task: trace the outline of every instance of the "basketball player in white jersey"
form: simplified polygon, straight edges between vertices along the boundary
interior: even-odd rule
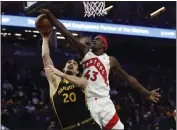
[[[45,9],[41,9],[40,12],[47,15],[51,23],[58,29],[68,42],[74,50],[76,50],[80,55],[83,59],[81,62],[84,68],[83,77],[87,78],[87,82],[82,78],[80,83],[76,83],[72,78],[73,77],[68,77],[68,80],[77,84],[84,85],[86,86],[85,92],[87,100],[87,103],[90,110],[92,116],[95,120],[104,130],[119,129],[124,129],[124,125],[121,122],[116,112],[116,110],[112,101],[111,101],[109,93],[110,89],[109,82],[108,78],[110,71],[115,74],[119,78],[121,78],[128,82],[131,86],[149,98],[147,99],[153,100],[151,101],[157,102],[158,101],[160,96],[158,92],[156,92],[160,89],[156,89],[152,91],[149,91],[145,88],[132,76],[128,74],[124,71],[119,63],[115,57],[109,56],[104,52],[106,52],[108,48],[108,44],[106,38],[100,35],[94,38],[92,47],[91,48],[85,44],[82,43],[75,38],[65,27],[61,22],[56,19],[56,18],[49,10]],[[54,68],[50,68],[49,71],[51,71],[61,76],[67,76],[65,75],[64,75],[59,71]]]

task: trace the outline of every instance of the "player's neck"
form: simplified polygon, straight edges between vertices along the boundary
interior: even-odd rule
[[[99,50],[92,50],[93,53],[98,56],[103,55],[103,53],[104,53],[102,49],[97,49]]]

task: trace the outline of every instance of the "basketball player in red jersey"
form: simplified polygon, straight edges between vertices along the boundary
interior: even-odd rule
[[[120,78],[124,79],[126,81],[134,88],[148,97],[148,99],[153,101],[156,102],[159,100],[160,95],[157,91],[160,89],[156,89],[152,91],[149,91],[145,88],[132,76],[128,74],[124,71],[119,63],[116,58],[112,56],[108,56],[105,52],[106,52],[108,48],[107,39],[100,35],[95,37],[93,41],[93,44],[91,48],[77,40],[65,27],[61,22],[56,19],[56,18],[49,10],[45,9],[41,9],[40,12],[47,15],[50,21],[61,33],[64,36],[66,40],[68,40],[73,49],[79,52],[80,56],[83,58],[81,62],[84,68],[83,75],[88,80],[88,84],[85,90],[87,102],[89,108],[92,116],[95,120],[102,128],[106,130],[117,129],[124,129],[124,125],[120,121],[115,109],[114,105],[110,98],[109,93],[110,90],[108,77],[110,71],[116,75]]]

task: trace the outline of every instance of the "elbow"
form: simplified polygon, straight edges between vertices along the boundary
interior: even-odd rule
[[[132,84],[133,84],[137,83],[137,79],[130,75],[128,77],[128,81]]]

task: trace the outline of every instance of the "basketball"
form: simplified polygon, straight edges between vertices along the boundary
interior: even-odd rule
[[[39,15],[36,20],[35,22],[35,26],[36,28],[43,36],[48,35],[50,34],[48,33],[51,33],[53,29],[53,26],[50,22],[45,14],[41,14],[43,15]]]

